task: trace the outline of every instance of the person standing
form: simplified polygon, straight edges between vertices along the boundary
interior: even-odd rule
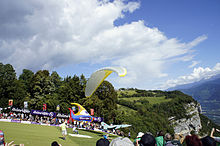
[[[60,126],[62,133],[63,138],[65,141],[67,133],[67,128],[66,130],[67,126],[66,124],[67,124],[66,120],[65,122],[63,122]]]

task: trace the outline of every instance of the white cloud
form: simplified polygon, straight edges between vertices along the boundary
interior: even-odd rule
[[[201,35],[203,36],[200,36],[188,44],[189,48],[191,48],[195,46],[201,42],[207,39],[207,36],[205,35]]]
[[[220,63],[217,63],[213,68],[205,67],[207,68],[197,67],[199,68],[194,68],[193,72],[189,75],[183,76],[181,76],[176,79],[168,80],[165,84],[161,86],[162,89],[166,89],[172,87],[174,87],[180,85],[187,84],[199,81],[203,79],[208,79],[216,75],[220,74]]]
[[[194,67],[198,64],[200,63],[197,61],[192,61],[192,64],[187,67],[192,68]]]
[[[15,67],[17,72],[21,72],[25,67],[34,71],[41,69],[54,69],[67,64],[78,64],[88,62],[96,64],[108,62],[113,65],[120,65],[128,68],[128,76],[123,80],[122,85],[135,86],[139,82],[147,82],[152,79],[167,76],[163,71],[166,62],[173,61],[189,61],[193,59],[192,48],[207,38],[206,36],[200,36],[191,42],[187,43],[181,42],[174,38],[168,38],[160,31],[156,28],[151,28],[145,25],[143,21],[138,21],[115,27],[113,22],[118,19],[123,19],[124,12],[129,12],[131,13],[140,7],[139,2],[130,2],[126,3],[122,0],[116,0],[112,2],[105,0],[55,0],[40,0],[36,1],[32,0],[15,2],[13,0],[3,1],[0,2],[0,32],[0,61],[4,63],[10,63]]]

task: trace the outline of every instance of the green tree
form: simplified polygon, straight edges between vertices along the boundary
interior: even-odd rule
[[[114,123],[115,122],[115,118],[117,107],[117,100],[118,100],[116,91],[114,89],[113,85],[107,81],[104,81],[95,92],[93,96],[98,96],[98,100],[99,98],[102,102],[102,104],[100,116],[104,117],[105,121],[110,123]],[[95,105],[94,106],[95,108]]]
[[[75,75],[72,78],[68,76],[69,77],[64,78],[64,80],[58,90],[58,94],[59,94],[58,100],[60,101],[61,111],[64,112],[68,112],[68,108],[71,107],[71,103],[75,102],[80,103],[82,103],[82,98],[84,97],[84,93],[83,88],[84,86],[81,81],[79,77]]]
[[[28,96],[28,92],[25,90],[25,86],[21,81],[17,80],[15,80],[12,85],[11,87],[12,95],[14,102],[14,106],[21,108],[23,108],[23,104],[25,100],[25,96],[26,97]]]
[[[46,98],[46,96],[54,93],[55,91],[55,86],[51,80],[50,77],[49,72],[46,70],[40,70],[33,76],[32,85],[32,94],[30,103],[31,107],[37,109],[41,109],[42,105],[44,104],[44,100],[42,99]]]
[[[56,89],[59,88],[60,84],[61,86],[62,80],[61,82],[62,79],[56,71],[53,71],[50,77],[50,78],[54,85]]]
[[[0,99],[1,97],[0,107],[6,107],[8,105],[8,101],[9,99],[13,99],[13,85],[16,79],[16,74],[14,69],[12,65],[8,64],[4,65],[5,64],[0,63]]]
[[[31,93],[31,85],[34,74],[31,70],[25,69],[23,69],[23,71],[21,75],[19,77],[19,81],[21,81],[24,85],[24,89],[25,87],[26,92]]]

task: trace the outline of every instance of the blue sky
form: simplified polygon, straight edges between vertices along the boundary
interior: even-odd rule
[[[18,2],[11,0],[2,0],[0,3],[0,62],[12,64],[15,68],[18,75],[22,72],[22,69],[29,69],[35,72],[41,69],[47,69],[51,71],[56,71],[63,77],[84,74],[87,78],[95,71],[100,68],[108,66],[124,66],[128,71],[127,76],[120,78],[115,74],[110,75],[108,79],[116,88],[127,87],[146,89],[164,89],[178,85],[195,82],[205,78],[209,78],[220,73],[220,15],[220,1],[216,0],[186,0],[182,1],[172,0],[141,0],[137,1],[107,0],[65,0],[67,1],[59,0],[55,1],[51,0],[46,1],[22,0]]]

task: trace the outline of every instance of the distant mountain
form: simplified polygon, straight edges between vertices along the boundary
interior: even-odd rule
[[[216,78],[218,79],[215,79],[204,81],[197,83],[188,85],[188,89],[186,84],[184,87],[185,88],[180,88],[184,86],[179,86],[175,88],[172,89],[177,90],[179,90],[193,97],[194,99],[199,100],[215,100],[220,101],[220,78]]]
[[[219,80],[220,78],[220,74],[215,76],[214,76],[208,79],[203,79],[197,82],[195,82],[187,84],[180,85],[166,89],[169,91],[178,90],[182,89],[181,90],[185,89],[194,88],[201,85],[208,83],[214,84],[212,83],[216,84],[220,84]]]
[[[216,76],[207,80],[203,80],[195,83],[183,85],[184,86],[178,86],[174,88],[170,88],[169,90],[179,90],[186,94],[190,95],[191,96],[199,102],[201,103],[204,114],[220,125],[220,75]]]

